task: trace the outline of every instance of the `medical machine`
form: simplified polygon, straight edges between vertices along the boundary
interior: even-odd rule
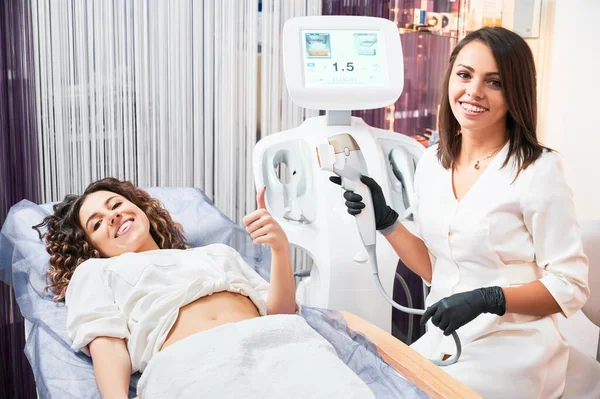
[[[424,148],[414,140],[403,135],[369,126],[362,119],[351,116],[351,111],[384,107],[397,101],[403,89],[403,66],[402,49],[397,28],[391,21],[379,18],[346,16],[296,17],[285,22],[283,33],[283,60],[287,89],[294,103],[305,108],[325,110],[325,115],[309,118],[299,127],[267,136],[258,142],[254,150],[254,174],[257,187],[266,186],[266,206],[287,234],[290,243],[307,251],[314,263],[309,276],[300,281],[297,288],[297,300],[303,305],[350,311],[368,320],[386,331],[391,332],[391,299],[384,293],[392,292],[399,258],[384,237],[376,233],[369,189],[360,181],[361,174],[371,176],[380,184],[388,203],[399,213],[406,223],[411,223],[414,170]],[[342,188],[355,191],[363,197],[366,207],[357,218],[348,214],[340,188],[328,179],[334,174],[342,176]],[[399,310],[408,311],[400,305]]]

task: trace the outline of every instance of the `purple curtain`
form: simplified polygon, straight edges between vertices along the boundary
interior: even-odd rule
[[[33,66],[33,47],[30,0],[1,0],[0,5],[0,226],[2,225],[11,206],[22,199],[28,199],[37,203],[40,199],[40,185],[38,167],[38,155]],[[24,354],[24,322],[16,303],[12,290],[6,285],[0,282],[0,398],[35,398],[36,394],[34,381],[30,366]]]

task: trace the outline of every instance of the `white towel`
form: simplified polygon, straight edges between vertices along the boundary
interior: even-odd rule
[[[375,396],[365,383],[339,359],[334,349],[327,341],[308,325],[302,317],[295,315],[272,315],[219,326],[186,338],[168,347],[154,356],[145,370],[138,384],[138,398],[143,399],[163,399],[172,398],[185,399],[208,398],[315,399],[371,399]]]

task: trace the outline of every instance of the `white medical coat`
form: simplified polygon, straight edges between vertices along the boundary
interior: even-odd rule
[[[451,169],[444,169],[437,159],[437,146],[429,148],[420,160],[415,177],[415,200],[412,208],[417,234],[423,239],[434,259],[430,294],[425,301],[427,307],[449,295],[487,286],[518,286],[537,280],[541,281],[559,304],[564,315],[569,317],[582,307],[589,295],[587,281],[588,261],[583,252],[580,231],[574,211],[572,193],[565,180],[560,155],[546,151],[536,162],[520,173],[516,180],[513,159],[502,169],[508,150],[508,143],[496,156],[460,201],[454,195]],[[558,398],[563,392],[568,356],[568,346],[558,329],[556,315],[541,317],[507,313],[502,316],[485,313],[457,330],[463,346],[463,353],[458,363],[443,369],[476,390],[485,398]],[[427,358],[441,359],[444,354],[453,354],[456,350],[452,336],[447,337],[429,321],[428,332],[412,346]]]

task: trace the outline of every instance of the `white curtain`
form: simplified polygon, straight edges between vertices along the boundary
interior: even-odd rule
[[[283,70],[282,57],[282,32],[285,21],[293,17],[316,15],[321,15],[321,0],[289,0],[285,1],[275,0],[263,0],[262,16],[261,65],[261,137],[299,126],[308,117],[318,115],[318,111],[301,108],[293,104],[288,94]]]
[[[162,1],[140,0],[31,0],[35,24],[34,43],[41,173],[44,202],[60,200],[68,193],[81,193],[90,182],[108,176],[129,180],[142,187],[157,186],[193,186],[201,188],[225,214],[237,222],[255,206],[251,153],[257,137],[258,0],[176,0]]]
[[[294,105],[289,97],[285,83],[282,60],[282,33],[284,22],[290,18],[295,17],[321,14],[321,0],[262,0],[262,25],[260,62],[261,66],[261,118],[260,122],[261,130],[261,137],[299,126],[306,118],[318,115],[318,110],[307,110]],[[294,249],[291,254],[295,272],[310,270],[313,263],[308,253],[301,249]]]
[[[66,194],[82,192],[89,183],[106,176],[129,180],[141,187],[162,186],[192,186],[201,188],[220,210],[237,223],[256,206],[252,159],[253,146],[260,137],[298,126],[308,117],[319,113],[294,106],[288,95],[283,72],[281,34],[284,22],[291,17],[321,14],[321,0],[262,0],[262,11],[259,16],[259,0],[176,0],[162,1],[140,0],[31,0],[35,25],[34,44],[42,192],[44,202],[61,200]],[[312,262],[304,252],[294,251],[295,269],[308,269]]]

